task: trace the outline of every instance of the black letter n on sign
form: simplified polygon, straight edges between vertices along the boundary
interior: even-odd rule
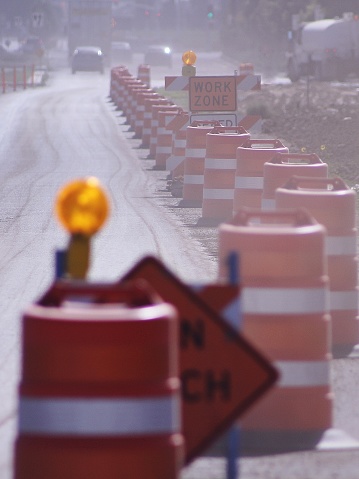
[[[199,319],[194,321],[190,321],[186,319],[182,319],[180,323],[180,349],[188,349],[191,345],[197,349],[204,349],[205,345],[205,325],[203,320]]]

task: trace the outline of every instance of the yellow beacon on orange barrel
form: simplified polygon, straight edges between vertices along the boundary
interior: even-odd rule
[[[74,180],[63,187],[58,194],[55,205],[55,211],[60,222],[71,235],[66,257],[66,274],[73,279],[84,279],[88,270],[90,250],[90,240],[91,236],[98,232],[108,217],[109,211],[109,202],[107,196],[102,188],[98,179],[94,177],[86,177],[88,178]]]

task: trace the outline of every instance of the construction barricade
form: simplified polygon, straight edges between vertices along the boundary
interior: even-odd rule
[[[251,409],[241,422],[241,443],[245,451],[257,453],[266,452],[270,453],[313,448],[332,424],[332,396],[329,375],[329,362],[331,355],[329,301],[329,290],[325,250],[325,230],[305,209],[267,210],[245,208],[240,210],[232,221],[219,226],[219,279],[225,281],[228,255],[232,251],[240,256],[242,285],[242,330],[244,335],[271,359],[282,375],[277,384],[260,403]]]
[[[198,222],[198,226],[216,226],[221,222],[232,218],[233,214],[233,201],[235,181],[236,163],[236,152],[237,148],[250,138],[250,134],[243,128],[239,126],[233,127],[215,127],[206,136],[206,153],[204,167],[204,177],[202,211],[202,216]]]
[[[28,307],[23,317],[22,373],[20,387],[19,427],[15,451],[15,479],[97,479],[101,477],[108,479],[178,479],[183,460],[183,438],[180,432],[180,386],[178,368],[178,327],[175,308],[153,297],[145,285],[130,283],[119,285],[74,284],[60,281],[54,285],[38,304]]]
[[[330,289],[330,311],[332,322],[332,350],[334,356],[348,355],[359,342],[358,311],[358,256],[356,218],[356,209],[357,195],[339,178],[315,178],[294,176],[280,188],[276,189],[276,208],[306,208],[315,219],[325,227],[327,232],[326,243],[326,251],[328,262],[328,270]]]
[[[275,190],[280,187],[293,175],[319,177],[328,177],[328,165],[321,160],[316,154],[286,153],[278,153],[269,161],[264,164],[262,204],[263,209],[275,209]]]
[[[284,146],[280,140],[276,139],[248,139],[243,145],[237,148],[236,155],[237,160],[235,178],[235,184],[233,206],[233,215],[242,207],[247,207],[260,208],[262,203],[263,187],[264,164],[269,161],[278,153],[288,153],[288,148]]]
[[[34,65],[16,65],[18,66],[5,67],[1,67],[1,75],[2,93],[6,93],[6,92],[9,87],[12,91],[16,91],[20,87],[25,90],[29,86],[33,87],[35,84],[34,76],[35,78],[35,69]]]

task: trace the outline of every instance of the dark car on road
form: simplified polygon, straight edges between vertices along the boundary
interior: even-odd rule
[[[172,66],[172,53],[171,48],[165,45],[150,45],[145,53],[144,58],[144,63],[153,66],[165,66],[171,68]]]
[[[93,46],[81,46],[76,48],[72,56],[71,66],[73,75],[78,71],[97,71],[103,74],[104,72],[104,55],[100,47]]]

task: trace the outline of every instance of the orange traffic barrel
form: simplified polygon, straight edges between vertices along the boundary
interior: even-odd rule
[[[129,124],[130,124],[131,130],[135,131],[135,125],[139,110],[139,95],[147,94],[150,99],[153,95],[157,95],[152,89],[144,87],[140,87],[136,88],[131,88],[131,100],[129,106],[127,115]],[[142,113],[143,115],[143,108]]]
[[[206,152],[206,135],[216,126],[220,126],[219,121],[194,121],[186,128],[186,143],[184,163],[184,170],[183,197],[178,206],[183,207],[196,207],[201,208],[203,199],[204,171],[204,167]]]
[[[135,103],[134,96],[135,98],[135,93],[140,91],[143,92],[148,92],[152,91],[145,86],[146,85],[140,84],[129,84],[126,88],[126,99],[123,106],[123,111],[124,115],[126,118],[126,124],[130,125],[132,112],[134,111]]]
[[[135,111],[134,128],[135,134],[135,138],[142,138],[144,125],[145,103],[146,99],[157,99],[162,98],[157,93],[153,91],[154,92],[137,92],[137,103]]]
[[[121,110],[124,98],[124,79],[129,79],[127,80],[134,79],[134,77],[129,73],[124,73],[123,75],[119,73],[116,77],[115,90],[114,96],[115,95],[114,101],[118,110]]]
[[[149,148],[149,153],[148,158],[156,159],[156,154],[158,137],[159,129],[159,111],[172,112],[178,112],[180,107],[173,104],[167,105],[153,105],[152,107],[151,128],[151,132]]]
[[[236,156],[236,152],[237,148],[250,138],[250,134],[242,127],[238,126],[234,127],[216,127],[206,135],[206,152],[204,168],[203,203],[202,204],[202,217],[198,220],[198,225],[209,226],[215,226],[233,216],[233,203],[235,180],[235,174],[237,165]]]
[[[119,89],[119,101],[118,108],[122,110],[123,112],[123,116],[125,116],[125,112],[126,108],[128,108],[129,99],[128,94],[128,87],[131,85],[138,85],[142,86],[142,82],[134,77],[132,76],[128,76],[130,77],[123,76],[125,77],[120,78]]]
[[[128,69],[123,66],[119,66],[121,67],[115,67],[111,69],[110,80],[110,89],[109,96],[113,102],[116,102],[117,88],[119,76],[124,75],[129,75]]]
[[[235,175],[235,185],[233,207],[233,215],[242,207],[247,207],[260,208],[262,202],[263,186],[264,164],[269,161],[278,153],[288,153],[288,148],[284,146],[280,140],[276,139],[248,139],[243,145],[237,148],[236,156],[237,160],[237,167]]]
[[[267,209],[273,209],[275,206],[275,190],[280,187],[293,175],[319,177],[328,177],[328,165],[321,160],[316,154],[288,153],[278,153],[269,161],[264,164],[262,204],[262,208]]]
[[[170,171],[170,175],[172,178],[182,176],[183,178],[184,170],[184,163],[186,144],[186,131],[189,124],[189,120],[190,116],[189,112],[184,111],[180,110],[176,116],[168,123],[167,128],[172,131],[172,152],[170,156],[166,161],[166,169]]]
[[[359,342],[358,291],[358,258],[356,216],[356,193],[346,185],[341,178],[314,178],[294,176],[276,191],[276,208],[305,207],[318,222],[325,226],[327,231],[326,244],[326,251],[328,262],[328,270],[330,289],[330,311],[332,322],[332,350],[334,356],[348,355]]]
[[[143,82],[143,83],[149,87],[150,87],[150,66],[146,64],[140,64],[138,67],[138,71],[137,78]]]
[[[19,390],[19,423],[15,449],[15,479],[97,479],[101,477],[108,479],[128,478],[177,479],[182,465],[183,451],[183,438],[180,432],[180,382],[178,376],[178,327],[175,309],[170,305],[153,298],[147,289],[134,283],[115,285],[57,282],[38,303],[27,308],[23,316],[22,372]]]
[[[141,148],[149,148],[151,139],[152,127],[152,119],[154,110],[151,108],[155,105],[170,105],[174,104],[168,99],[163,97],[156,99],[146,99],[145,101],[144,120],[143,124],[142,141]]]
[[[138,87],[142,88],[143,86],[142,82],[141,82],[137,79],[133,77],[129,79],[125,78],[122,83],[123,84],[122,93],[123,97],[121,105],[122,115],[122,116],[126,117],[126,122],[128,125],[128,120],[127,116],[129,107],[131,101],[131,97],[130,90],[133,87]]]
[[[155,164],[154,168],[158,170],[165,170],[167,160],[171,157],[172,153],[173,135],[173,130],[168,127],[171,120],[175,119],[178,114],[183,111],[181,108],[177,107],[177,109],[166,111],[162,111],[164,110],[158,112],[158,124],[156,138],[157,136],[155,155]]]
[[[251,63],[241,63],[239,66],[239,72],[241,75],[246,74],[254,74],[254,65]]]
[[[268,210],[242,208],[231,222],[219,225],[219,280],[225,280],[227,275],[227,260],[229,253],[234,252],[240,256],[242,286],[241,293],[242,315],[242,331],[245,336],[274,362],[281,375],[278,383],[260,402],[251,409],[241,422],[243,450],[265,452],[307,449],[312,448],[319,442],[325,431],[331,427],[333,402],[329,374],[329,362],[331,358],[331,324],[329,310],[329,290],[325,249],[325,229],[304,209]]]

